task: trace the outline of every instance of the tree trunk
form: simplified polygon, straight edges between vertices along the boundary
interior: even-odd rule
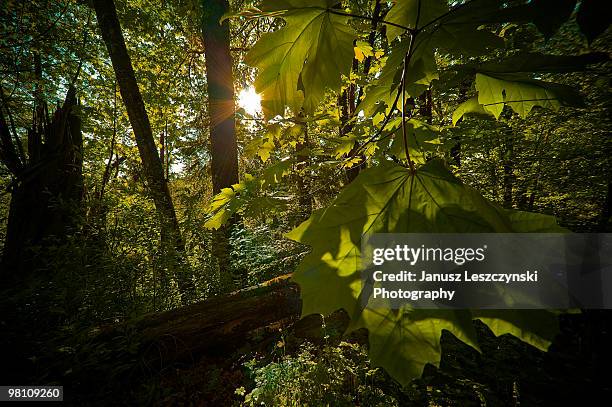
[[[31,271],[44,267],[46,258],[44,250],[47,246],[62,244],[78,227],[78,215],[80,210],[83,191],[82,162],[82,138],[80,117],[73,111],[77,105],[76,90],[71,86],[63,106],[56,111],[51,120],[47,117],[46,103],[36,104],[32,128],[28,132],[28,157],[19,158],[17,152],[20,148],[14,146],[4,114],[0,111],[0,157],[12,173],[14,180],[11,191],[11,200],[8,219],[7,232],[2,261],[2,283],[11,284],[17,278],[22,282]],[[20,144],[17,135],[13,135],[15,142]]]
[[[202,0],[202,32],[205,51],[206,74],[208,93],[208,110],[210,121],[211,165],[213,193],[217,194],[224,188],[230,187],[238,182],[238,167],[237,144],[235,128],[235,113],[232,62],[230,52],[229,25],[227,21],[220,25],[219,21],[223,14],[229,10],[228,0]],[[235,288],[243,286],[246,278],[245,273],[239,270],[232,270],[230,262],[230,233],[238,220],[234,219],[227,225],[214,232],[214,243],[213,252],[218,261],[221,280],[227,282],[223,285],[233,284],[228,281],[229,276],[232,281]]]
[[[503,207],[507,209],[512,209],[513,205],[513,195],[515,174],[514,173],[514,136],[512,128],[508,127],[504,129],[505,135],[504,146],[505,148],[503,160]]]
[[[452,138],[456,143],[451,147],[450,152],[450,156],[454,163],[457,167],[461,167],[461,137],[457,135]],[[469,84],[465,81],[461,83],[459,90],[459,96],[457,102],[459,104],[464,102],[468,100]]]
[[[310,145],[307,122],[302,122],[300,125],[303,131],[303,142],[298,143],[296,146],[296,155],[297,159],[296,168],[296,181],[298,197],[298,203],[299,209],[296,213],[296,224],[299,224],[309,218],[312,213],[312,198],[310,170],[311,162],[311,157],[309,152],[304,153],[304,150],[309,150],[311,146]],[[302,120],[306,118],[300,113],[300,119]]]
[[[135,76],[130,57],[127,50],[113,0],[94,0],[93,2],[100,31],[109,53],[119,89],[126,108],[133,131],[143,166],[144,173],[148,188],[155,205],[161,228],[161,243],[163,251],[174,265],[179,262],[180,256],[184,250],[184,243],[182,239],[175,211],[158,152],[153,136],[151,127],[145,107]],[[192,285],[183,278],[179,277],[178,282],[181,293],[186,294],[192,290]]]
[[[344,92],[341,96],[342,100],[341,125],[340,137],[349,134],[353,127],[346,124],[349,114],[347,108],[349,103],[355,109],[361,101],[364,93],[364,86],[361,86],[355,97],[355,92],[354,85],[351,85],[351,89],[352,97],[347,99]],[[381,12],[381,0],[376,0],[375,3],[371,23],[371,29],[368,38],[368,42],[373,49],[375,46],[376,35],[378,31],[378,24]],[[359,155],[359,162],[346,170],[347,180],[349,184],[358,176],[365,158],[363,155]],[[367,56],[364,61],[363,72],[366,76],[369,73],[373,60],[372,56]],[[348,153],[350,157],[356,153],[357,145]],[[353,63],[353,70],[357,71],[358,67],[357,62],[354,58]]]

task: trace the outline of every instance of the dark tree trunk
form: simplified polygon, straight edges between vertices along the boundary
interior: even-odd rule
[[[78,228],[83,190],[82,165],[82,138],[80,117],[74,112],[77,102],[75,89],[70,87],[63,106],[56,111],[51,120],[47,117],[47,105],[40,102],[36,105],[32,127],[28,134],[28,159],[18,157],[19,147],[15,148],[4,113],[0,113],[0,133],[2,134],[0,146],[1,158],[11,171],[14,179],[12,187],[6,237],[1,267],[3,283],[16,282],[16,278],[23,280],[31,271],[44,267],[45,253],[44,249],[50,245],[62,244]],[[21,143],[14,134],[15,143]]]
[[[452,146],[450,151],[450,155],[452,159],[457,167],[461,167],[461,140],[460,136],[454,136],[453,139],[457,142]],[[457,102],[462,103],[469,99],[467,95],[470,86],[467,82],[463,82],[459,89],[459,96]]]
[[[432,91],[430,87],[429,89],[419,96],[418,100],[419,106],[419,113],[426,123],[432,124],[433,116],[433,106]]]
[[[93,2],[100,31],[110,56],[120,93],[124,102],[133,131],[143,166],[144,173],[148,188],[155,205],[161,228],[161,242],[163,251],[173,266],[179,264],[184,247],[175,211],[158,152],[153,136],[151,127],[145,107],[135,76],[130,57],[128,53],[113,0],[94,0]],[[179,288],[182,294],[189,294],[192,290],[192,284],[182,277],[183,273],[178,273],[178,279]]]
[[[341,137],[347,134],[352,130],[352,126],[348,126],[346,123],[349,115],[348,106],[353,106],[353,113],[363,96],[364,88],[362,85],[359,89],[355,97],[355,92],[354,85],[352,85],[347,99],[344,92],[342,96],[342,101],[346,103],[342,105],[341,130]],[[381,13],[381,0],[376,0],[375,3],[371,23],[371,30],[368,37],[369,45],[374,48],[378,26]],[[361,163],[364,159],[363,155],[359,155],[360,162],[346,170],[347,179],[350,184],[358,175],[361,169]],[[372,56],[367,56],[364,62],[363,72],[366,76],[369,73],[373,60]],[[353,69],[355,72],[358,68],[357,60],[353,59]],[[353,146],[355,147],[349,152],[349,156],[355,155],[357,146]]]
[[[453,138],[457,140],[457,141],[455,145],[450,149],[450,154],[453,161],[457,167],[461,167],[461,143],[458,139],[457,137]]]
[[[308,130],[308,124],[305,122],[301,124],[303,132],[304,141],[296,145],[297,161],[296,169],[297,171],[296,180],[298,195],[298,201],[299,209],[297,212],[297,224],[298,224],[308,219],[312,213],[312,202],[311,179],[309,172],[309,168],[311,164],[310,155],[304,151],[310,149],[310,144]],[[300,115],[301,119],[304,119],[304,116]]]
[[[229,10],[228,0],[202,0],[201,4],[202,12],[202,32],[205,51],[206,73],[208,93],[208,110],[210,121],[211,165],[213,193],[217,194],[224,188],[230,187],[238,182],[238,167],[237,144],[235,128],[235,114],[232,63],[230,52],[229,25],[227,21],[220,25],[219,21],[223,14]],[[218,262],[222,281],[232,284],[227,280],[231,279],[235,287],[243,286],[246,278],[242,270],[232,270],[230,262],[230,235],[238,220],[233,219],[225,226],[214,232],[214,244],[213,251]]]
[[[354,116],[356,105],[356,89],[354,84],[350,84],[348,88],[341,93],[339,100],[341,108],[340,127],[340,135],[341,137],[349,135],[353,129],[353,125],[348,122]],[[359,174],[361,161],[364,159],[363,155],[358,155],[359,162],[346,170],[346,174],[348,183],[352,182],[357,176]],[[352,71],[355,72],[358,68],[358,60],[353,59]],[[355,144],[349,153],[349,156],[353,156],[356,152],[357,144]]]
[[[509,209],[513,208],[513,194],[515,177],[514,170],[514,135],[511,127],[506,127],[503,129],[504,133],[504,146],[505,150],[503,153],[503,207]]]
[[[205,51],[206,73],[208,92],[208,102],[210,122],[211,160],[213,184],[213,193],[218,193],[224,188],[228,187],[238,182],[238,168],[237,143],[235,129],[235,115],[232,64],[229,40],[229,26],[227,21],[219,25],[219,20],[229,8],[228,0],[203,0],[202,4],[203,18],[202,29]]]

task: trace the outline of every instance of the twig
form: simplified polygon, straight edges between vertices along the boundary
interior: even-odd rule
[[[375,21],[402,29],[412,33],[416,32],[416,30],[412,28],[395,23],[391,22],[381,19],[375,20],[375,18],[367,16],[348,13],[343,12],[335,9],[327,9],[328,13],[344,16],[356,18],[363,19],[371,21]]]

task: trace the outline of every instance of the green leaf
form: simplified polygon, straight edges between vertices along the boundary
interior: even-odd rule
[[[218,229],[225,224],[236,214],[242,214],[248,217],[258,217],[274,211],[282,210],[286,205],[285,200],[266,194],[266,188],[281,181],[284,177],[290,173],[294,160],[286,159],[273,164],[265,169],[261,177],[254,177],[247,173],[240,182],[222,190],[213,199],[206,211],[208,216],[203,226],[209,229]]]
[[[209,215],[203,226],[208,229],[218,229],[226,223],[233,215],[236,211],[237,206],[235,198],[236,198],[236,192],[234,188],[239,184],[235,184],[232,188],[223,188],[220,193],[214,196],[210,206],[207,211]]]
[[[256,196],[249,200],[248,200],[242,213],[247,217],[252,218],[259,218],[264,217],[269,214],[281,211],[285,209],[287,205],[284,199],[271,196]]]
[[[545,310],[525,310],[505,309],[503,310],[473,310],[472,313],[474,317],[480,320],[488,326],[496,336],[507,334],[511,334],[519,338],[533,346],[541,350],[546,351],[550,345],[553,338],[559,331],[558,312]]]
[[[267,167],[261,176],[262,187],[266,187],[275,184],[281,181],[284,177],[290,173],[295,160],[287,158],[275,163]]]
[[[377,108],[384,106],[390,109],[395,98],[403,69],[404,58],[409,49],[409,41],[401,41],[393,46],[379,77],[372,85],[367,88],[365,98],[360,102],[358,109],[363,111],[367,117],[372,116]],[[433,80],[438,78],[437,67],[434,54],[434,49],[424,42],[418,44],[412,56],[407,70],[406,83],[406,96],[411,97],[417,97],[425,91]]]
[[[358,105],[357,109],[364,112],[364,117],[371,117],[375,115],[375,112],[386,107],[390,108],[396,96],[397,92],[390,92],[390,88],[388,84],[380,81],[374,81],[371,85],[366,88],[365,95]]]
[[[472,76],[479,73],[491,76],[513,74],[519,74],[532,75],[536,73],[554,73],[577,72],[584,71],[591,65],[607,61],[610,59],[606,53],[598,52],[579,55],[551,55],[539,53],[519,53],[498,61],[488,61],[483,63],[454,65],[449,70],[457,73],[453,75],[446,74],[443,81],[438,81],[437,86],[441,88],[450,87],[455,87],[467,77]]]
[[[542,310],[517,310],[507,309],[503,310],[472,310],[473,315],[486,324],[497,337],[504,334],[511,334],[544,351],[548,349],[552,338],[559,332],[558,319],[558,313],[554,311]],[[519,233],[568,233],[567,229],[560,227],[553,216],[513,210],[504,210],[512,225],[513,231]]]
[[[507,212],[490,203],[473,189],[463,184],[451,174],[440,160],[432,160],[413,173],[403,167],[385,162],[378,166],[364,171],[342,191],[329,207],[314,212],[310,218],[286,236],[292,239],[310,245],[312,249],[295,271],[293,278],[300,286],[303,303],[302,314],[320,313],[326,315],[340,308],[345,309],[351,317],[350,329],[367,328],[369,333],[370,355],[374,363],[382,366],[394,377],[403,384],[420,375],[426,363],[439,364],[440,356],[439,340],[442,330],[446,329],[471,346],[478,348],[471,320],[478,317],[491,324],[495,334],[512,333],[536,346],[545,347],[556,330],[555,319],[546,318],[535,322],[523,313],[503,312],[499,314],[464,310],[416,310],[405,307],[400,310],[361,308],[359,299],[362,287],[359,273],[362,235],[377,233],[403,233],[504,232],[525,231],[526,215]],[[530,215],[536,224],[550,226],[550,218]]]
[[[407,385],[410,380],[421,376],[424,366],[428,364],[439,365],[441,354],[440,338],[443,330],[447,330],[465,343],[479,350],[476,333],[472,321],[472,316],[469,310],[428,310],[403,308],[399,310],[381,309],[374,310],[366,308],[352,328],[367,328],[369,333],[369,356],[374,366],[381,366],[393,377],[403,385]]]
[[[568,20],[574,8],[576,0],[532,0],[528,2],[519,2],[511,3],[501,0],[472,0],[457,6],[449,13],[439,20],[439,24],[461,24],[484,25],[513,22],[518,23],[533,23],[544,36],[549,38],[558,30],[560,26]]]
[[[452,123],[454,127],[460,119],[464,116],[469,114],[472,115],[490,116],[493,114],[488,111],[479,103],[477,97],[473,97],[462,103],[461,103],[453,113],[452,118]]]
[[[324,278],[325,273],[319,272],[318,267],[331,267],[337,277],[343,277],[352,289],[341,289],[338,294],[343,299],[339,308],[332,293],[338,288],[324,285],[317,290],[303,291],[303,314],[316,312],[326,314],[343,307],[350,313],[355,305],[355,298],[361,288],[357,268],[359,261],[361,236],[366,233],[405,232],[445,232],[510,231],[510,223],[497,209],[483,198],[474,190],[465,186],[450,174],[441,162],[434,160],[423,166],[414,177],[405,167],[388,163],[361,172],[355,181],[345,188],[329,207],[323,210],[315,211],[311,217],[287,235],[291,239],[311,245],[313,250],[296,272],[294,278],[298,281],[313,275]]]
[[[413,29],[421,27],[442,15],[448,11],[447,2],[442,0],[398,0],[385,17],[385,21],[393,23]],[[402,28],[390,25],[387,25],[387,38],[389,42],[405,32]]]
[[[353,58],[353,40],[357,37],[354,31],[347,23],[348,17],[332,14],[327,10],[337,4],[338,0],[294,0],[286,1],[278,0],[263,3],[262,11],[267,12],[283,10],[282,18],[286,21],[286,25],[277,31],[264,34],[245,57],[246,63],[259,69],[255,84],[257,92],[262,94],[262,106],[267,117],[283,115],[287,105],[296,115],[303,108],[306,114],[313,113],[321,101],[327,88],[338,89],[341,84],[341,75],[348,75]]]
[[[483,105],[485,110],[499,118],[504,106],[508,105],[522,117],[526,117],[533,107],[538,106],[558,110],[560,106],[582,106],[582,99],[578,93],[570,87],[527,78],[519,75],[502,75],[498,74],[494,76],[477,73],[476,78],[476,88],[478,92],[478,102]]]
[[[464,24],[456,25],[448,24],[444,24],[434,31],[430,42],[432,46],[452,55],[461,56],[476,56],[485,54],[494,49],[501,48],[505,45],[502,38],[487,29],[480,29],[478,25]]]
[[[425,163],[425,153],[435,151],[439,144],[440,135],[438,127],[427,124],[415,119],[411,119],[406,121],[405,125],[406,129],[407,143],[410,155],[412,161],[421,164]],[[388,153],[398,158],[404,160],[407,158],[405,148],[405,144],[403,138],[403,132],[401,124],[401,118],[397,118],[389,123],[389,128],[394,129],[393,139]]]
[[[268,139],[268,140],[261,144],[257,152],[258,156],[260,157],[263,162],[265,162],[269,159],[271,151],[273,150],[275,146],[273,141],[272,141]]]
[[[567,233],[570,231],[558,225],[556,219],[552,216],[535,213],[511,210],[506,210],[506,214],[512,223],[514,231],[520,233]]]
[[[505,74],[512,73],[559,73],[583,71],[590,65],[608,61],[609,57],[606,53],[598,52],[594,52],[581,55],[551,55],[539,53],[520,53],[506,58],[498,62],[487,62],[474,67],[474,71],[486,74],[491,73]]]
[[[335,158],[340,158],[350,153],[354,147],[357,139],[355,136],[347,135],[349,136],[344,136],[337,139],[338,144],[334,150],[334,154]]]
[[[359,62],[363,62],[364,61],[366,57],[370,57],[374,56],[373,48],[372,47],[369,43],[362,41],[356,41],[356,43],[354,49],[355,57]]]

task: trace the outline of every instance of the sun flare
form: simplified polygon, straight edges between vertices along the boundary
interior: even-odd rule
[[[238,103],[239,107],[244,109],[247,114],[254,116],[261,112],[261,96],[255,91],[254,87],[250,86],[241,90],[238,95]]]

